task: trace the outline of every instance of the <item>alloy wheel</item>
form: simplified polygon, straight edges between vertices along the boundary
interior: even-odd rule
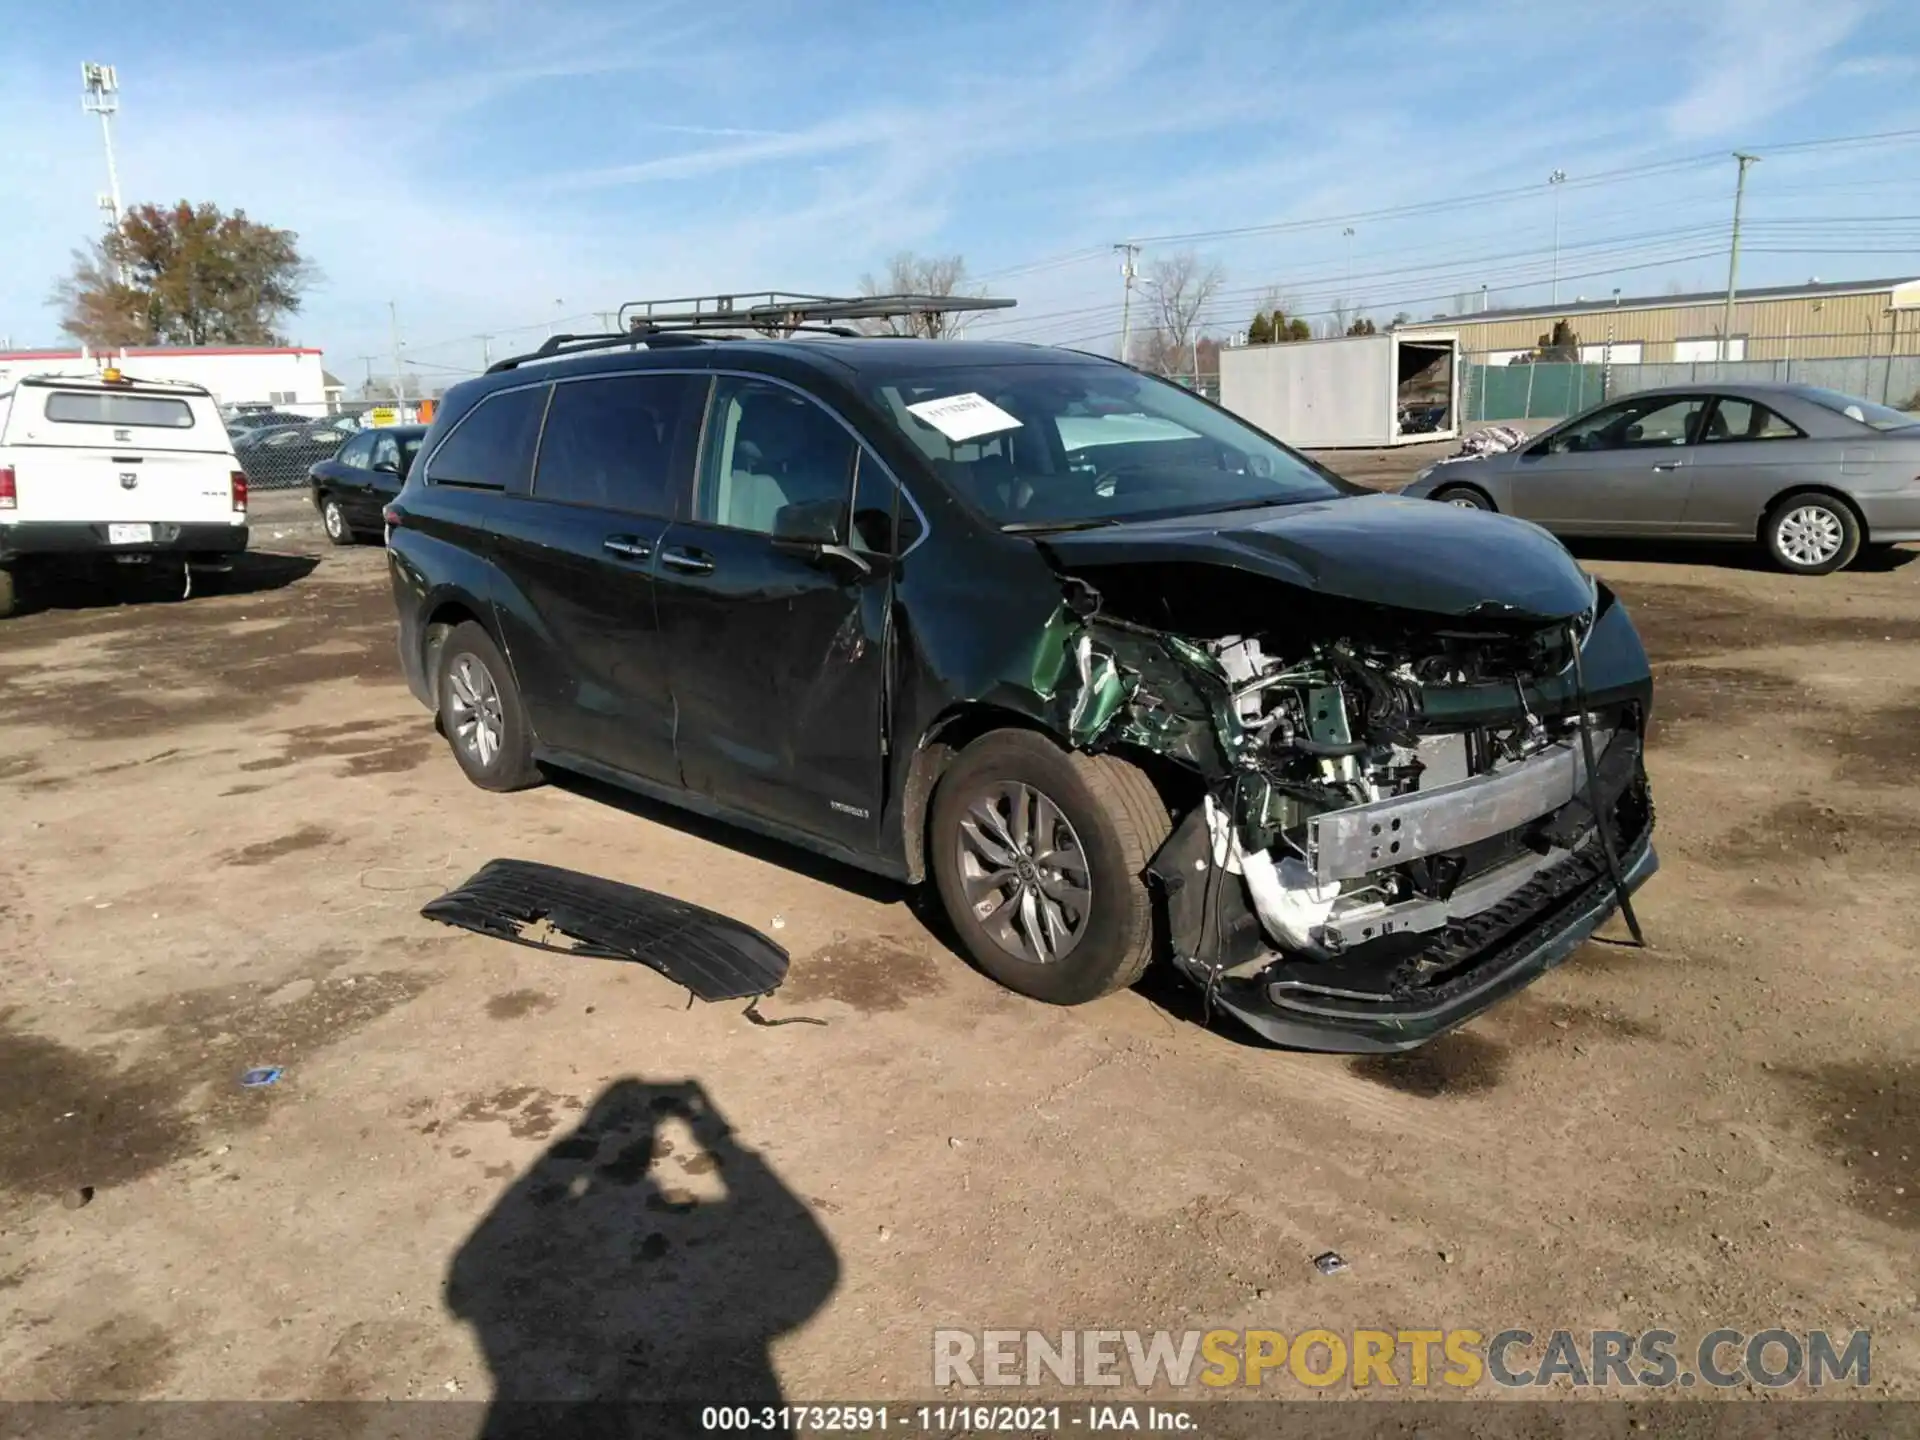
[[[336,501],[330,499],[324,503],[322,515],[324,528],[330,538],[337,541],[344,538],[346,527],[343,515]]]
[[[1826,507],[1806,504],[1791,511],[1778,523],[1777,538],[1780,551],[1796,565],[1811,567],[1825,564],[1838,554],[1845,540],[1845,532],[1841,519]]]
[[[450,727],[455,741],[481,768],[489,767],[502,748],[504,737],[504,716],[498,687],[486,666],[471,654],[462,654],[455,659],[448,673]]]
[[[1060,807],[1043,793],[1022,782],[1004,781],[985,791],[968,807],[957,838],[960,879],[972,914],[999,947],[1028,963],[1047,964],[1065,958],[1083,938],[1091,913],[1092,891],[1089,863],[1078,835]]]

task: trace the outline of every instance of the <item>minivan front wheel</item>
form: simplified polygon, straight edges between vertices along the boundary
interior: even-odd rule
[[[505,658],[486,631],[470,620],[455,627],[441,647],[437,699],[441,727],[461,768],[476,785],[492,791],[514,791],[539,783],[542,778],[532,759],[532,733]]]
[[[1152,958],[1155,944],[1154,908],[1145,877],[1146,864],[1171,830],[1167,810],[1143,771],[1115,757],[1067,752],[1043,736],[1018,729],[987,733],[962,752],[945,774],[936,793],[929,842],[934,876],[944,908],[968,954],[992,978],[1021,994],[1054,1004],[1081,1004],[1135,983]]]

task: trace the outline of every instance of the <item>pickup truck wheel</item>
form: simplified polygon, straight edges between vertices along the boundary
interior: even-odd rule
[[[539,784],[542,778],[533,761],[531,732],[507,662],[489,635],[471,620],[455,627],[440,649],[440,665],[437,683],[438,717],[457,762],[472,782],[482,788],[503,793]]]
[[[1024,730],[991,731],[964,750],[944,775],[934,799],[930,844],[933,873],[946,911],[968,953],[985,973],[1018,993],[1053,1004],[1080,1004],[1131,985],[1143,974],[1155,951],[1154,908],[1145,877],[1146,864],[1171,831],[1167,810],[1143,771],[1117,758],[1065,751],[1044,737]]]
[[[320,503],[320,514],[323,527],[331,543],[337,546],[349,546],[355,544],[357,538],[348,523],[338,501],[330,495],[322,495]]]

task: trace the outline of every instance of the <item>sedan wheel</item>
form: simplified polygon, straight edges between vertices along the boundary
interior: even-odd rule
[[[1827,574],[1845,567],[1856,556],[1861,540],[1858,521],[1845,503],[1819,492],[1801,492],[1787,497],[1771,511],[1765,526],[1765,541],[1776,563],[1792,573],[1812,575]]]
[[[330,541],[336,545],[346,545],[351,543],[354,538],[337,500],[328,496],[322,503],[321,512],[323,527]]]
[[[1478,490],[1462,486],[1455,486],[1438,491],[1433,498],[1441,502],[1457,508],[1486,511],[1492,510],[1492,504],[1488,497]]]

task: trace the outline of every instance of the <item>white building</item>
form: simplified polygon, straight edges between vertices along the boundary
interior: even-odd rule
[[[207,346],[203,347],[129,347],[108,352],[79,349],[59,350],[0,351],[0,391],[27,374],[67,371],[92,372],[107,364],[118,365],[130,378],[183,381],[205,387],[221,405],[261,404],[298,414],[324,415],[336,408],[343,392],[339,382],[325,372],[320,349],[300,347]]]

